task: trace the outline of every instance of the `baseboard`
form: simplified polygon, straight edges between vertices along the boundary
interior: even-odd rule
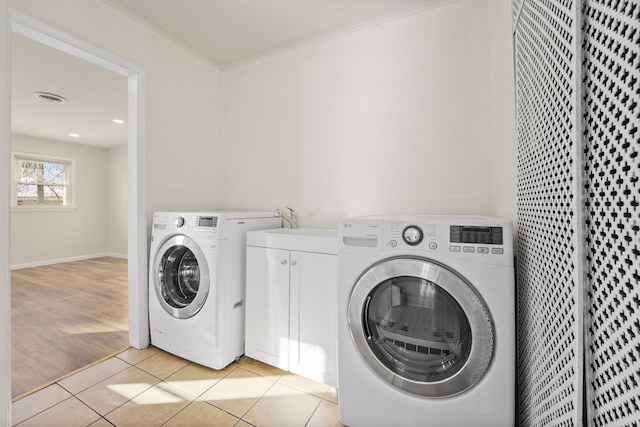
[[[86,260],[104,257],[112,257],[124,259],[128,258],[127,254],[105,253],[99,253],[101,254],[96,254],[73,257],[63,258],[52,260],[40,261],[28,263],[19,264],[11,265],[11,270],[16,270],[35,267],[57,264],[76,261]]]
[[[104,253],[106,254],[100,255],[102,256],[118,258],[123,259],[128,259],[128,255],[126,254],[108,253]]]

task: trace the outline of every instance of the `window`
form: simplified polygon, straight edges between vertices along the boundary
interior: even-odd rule
[[[13,207],[71,207],[71,179],[73,160],[14,153],[13,159],[15,183],[13,195]]]

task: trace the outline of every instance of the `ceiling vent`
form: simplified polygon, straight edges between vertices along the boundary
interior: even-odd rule
[[[37,98],[53,103],[60,104],[64,103],[68,100],[67,99],[59,95],[51,93],[45,92],[34,92],[33,95]]]

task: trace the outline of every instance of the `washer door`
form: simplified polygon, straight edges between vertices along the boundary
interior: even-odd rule
[[[210,286],[210,279],[207,261],[201,248],[190,237],[183,235],[177,235],[167,239],[156,254],[153,273],[155,277],[155,290],[157,298],[164,310],[175,318],[184,319],[194,316],[202,307],[206,301]]]
[[[432,260],[413,258],[393,258],[375,265],[363,274],[357,282],[351,294],[348,310],[350,331],[358,351],[369,366],[381,377],[394,386],[417,395],[432,397],[443,397],[461,393],[476,384],[487,370],[491,361],[494,347],[494,333],[489,313],[484,303],[464,278],[445,266]]]

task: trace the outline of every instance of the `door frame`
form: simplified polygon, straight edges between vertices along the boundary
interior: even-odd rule
[[[9,203],[10,187],[8,179],[0,179],[0,186],[0,379],[0,425],[11,425],[11,356],[10,345],[11,341],[10,326],[11,317],[10,266],[10,212]],[[11,82],[10,75],[10,32],[9,28],[10,18],[8,0],[0,0],[0,174],[5,177],[9,177],[10,116],[11,112],[10,91]]]
[[[72,36],[16,10],[11,10],[11,31],[124,76],[128,78],[128,182],[127,186],[128,214],[128,278],[129,310],[129,344],[139,349],[149,346],[147,246],[147,90],[146,69],[113,54],[103,49]]]

